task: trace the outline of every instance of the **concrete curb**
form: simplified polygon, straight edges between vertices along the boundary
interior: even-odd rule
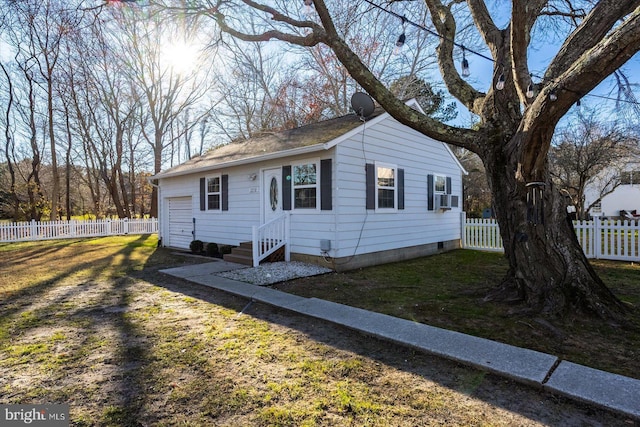
[[[417,349],[421,351],[494,373],[501,376],[628,416],[640,421],[640,380],[622,376],[561,360],[555,356],[435,327],[320,299],[300,297],[276,290],[215,276],[221,268],[234,267],[212,263],[164,270],[160,272],[242,297],[326,321],[386,340]]]

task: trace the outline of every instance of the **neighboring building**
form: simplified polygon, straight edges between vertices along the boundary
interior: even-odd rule
[[[595,204],[589,212],[590,216],[599,216],[617,219],[630,219],[633,215],[625,217],[625,213],[634,212],[640,215],[640,163],[631,162],[621,172],[609,171],[609,175],[615,174],[615,181],[620,183],[612,192],[604,196],[600,202]],[[591,206],[600,196],[600,189],[598,186],[602,187],[601,180],[590,186],[585,191],[585,206]]]
[[[225,145],[158,174],[160,235],[164,247],[188,248],[193,239],[236,246],[252,240],[252,228],[289,214],[288,246],[292,259],[314,262],[339,270],[344,270],[410,258],[460,247],[462,176],[465,171],[446,144],[427,137],[397,121],[379,108],[365,121],[353,114],[286,131],[267,133],[242,142]],[[419,110],[415,100],[407,104]]]

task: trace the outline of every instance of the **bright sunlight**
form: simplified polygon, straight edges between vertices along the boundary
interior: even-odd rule
[[[179,42],[177,43],[168,43],[162,50],[162,58],[163,62],[167,67],[172,69],[176,73],[183,75],[193,72],[197,65],[200,53],[199,49],[196,45],[183,42]]]

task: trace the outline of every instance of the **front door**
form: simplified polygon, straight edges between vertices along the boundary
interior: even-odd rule
[[[263,214],[264,224],[274,219],[282,214],[282,185],[281,187],[282,172],[282,168],[276,168],[272,169],[263,170],[262,180],[263,192]]]

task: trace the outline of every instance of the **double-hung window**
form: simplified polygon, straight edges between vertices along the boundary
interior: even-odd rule
[[[293,165],[292,172],[294,203],[294,209],[317,209],[318,187],[318,178],[317,163],[313,162]]]
[[[435,189],[435,194],[445,194],[447,193],[447,189],[446,187],[447,181],[445,176],[437,175],[434,178]]]
[[[221,210],[222,189],[221,182],[221,175],[216,176],[208,177],[206,191],[207,189],[207,210]]]
[[[396,209],[397,178],[397,168],[393,165],[391,165],[376,163],[376,185],[377,189],[376,196],[377,198],[376,205],[378,209]]]

